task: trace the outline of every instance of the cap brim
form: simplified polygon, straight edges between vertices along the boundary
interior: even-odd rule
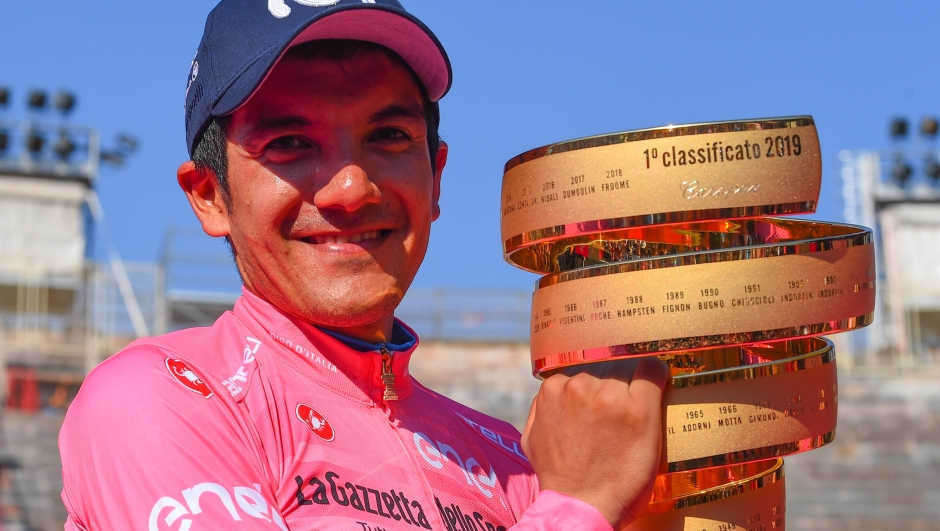
[[[230,114],[250,98],[283,55],[290,47],[310,41],[329,39],[346,39],[372,42],[387,47],[399,55],[412,69],[424,85],[430,100],[437,101],[445,95],[451,86],[452,75],[450,62],[441,44],[426,26],[410,14],[375,4],[363,4],[349,6],[312,19],[310,23],[299,30],[292,40],[278,50],[274,48],[259,56],[232,84],[213,107],[211,115],[220,116]]]

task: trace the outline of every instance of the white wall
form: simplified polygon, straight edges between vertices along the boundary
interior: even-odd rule
[[[79,274],[83,264],[85,245],[85,238],[82,208],[86,186],[80,182],[64,180],[6,176],[0,175],[0,275],[37,276],[52,274]]]

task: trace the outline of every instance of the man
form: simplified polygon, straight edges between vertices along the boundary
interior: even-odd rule
[[[451,83],[449,61],[434,34],[393,0],[223,0],[210,15],[188,81],[186,108],[187,142],[192,160],[179,167],[178,180],[206,233],[228,239],[244,286],[242,299],[213,326],[137,341],[93,371],[71,408],[60,435],[68,529],[406,530],[605,529],[630,523],[648,502],[660,452],[660,399],[666,371],[655,361],[597,366],[579,374],[548,377],[534,403],[524,437],[509,426],[433,393],[410,378],[407,363],[418,342],[412,331],[392,317],[424,257],[432,223],[439,215],[440,182],[449,149],[437,137],[437,103]]]

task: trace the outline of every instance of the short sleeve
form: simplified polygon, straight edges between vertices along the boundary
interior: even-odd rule
[[[520,519],[509,531],[613,531],[611,525],[596,508],[578,499],[550,490],[543,490],[533,504],[528,508]]]
[[[268,474],[263,469],[251,431],[234,402],[213,392],[212,386],[201,378],[199,369],[152,345],[135,346],[109,359],[90,374],[68,412],[58,439],[63,465],[63,499],[70,516],[65,530],[95,529],[162,530],[235,528],[250,531],[287,529],[277,509]]]

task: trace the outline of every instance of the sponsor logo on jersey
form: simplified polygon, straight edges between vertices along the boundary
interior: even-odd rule
[[[391,520],[430,530],[431,526],[423,508],[417,500],[410,499],[403,493],[392,489],[382,490],[342,481],[337,473],[327,470],[322,480],[315,475],[306,481],[300,475],[294,478],[297,485],[296,497],[298,507],[336,505],[379,516]]]
[[[205,382],[182,360],[167,358],[165,360],[165,365],[168,370],[175,380],[192,392],[203,395],[207,398],[211,398],[214,394]]]
[[[507,452],[516,456],[528,463],[528,459],[522,452],[520,448],[520,442],[515,439],[497,432],[471,420],[455,411],[454,414],[464,421],[472,428],[499,447]]]
[[[303,404],[298,404],[295,409],[296,416],[310,428],[315,435],[327,442],[332,441],[335,435],[333,428],[326,418],[310,406]]]
[[[260,340],[250,337],[246,337],[246,345],[243,350],[243,365],[238,369],[234,375],[222,382],[233,397],[237,397],[244,389],[240,385],[240,383],[247,384],[248,378],[247,366],[255,362],[255,357],[261,344]]]
[[[253,487],[237,486],[230,490],[220,485],[213,483],[202,483],[181,492],[180,498],[165,496],[156,501],[151,511],[149,519],[149,531],[176,530],[184,531],[191,528],[194,520],[207,509],[219,507],[219,503],[234,521],[241,522],[247,517],[268,522],[271,528],[278,528],[282,531],[288,531],[275,505],[268,502],[262,494],[260,484],[253,484]],[[207,522],[217,529],[221,522]]]
[[[420,432],[415,432],[413,438],[417,451],[428,464],[437,469],[443,469],[445,462],[451,462],[457,465],[463,474],[468,484],[475,487],[487,498],[493,498],[492,489],[497,486],[497,475],[494,468],[490,465],[488,473],[476,458],[471,456],[464,461],[453,447],[440,441],[433,442],[428,436]]]
[[[465,513],[463,509],[458,505],[453,503],[448,506],[435,496],[435,501],[442,520],[446,527],[447,531],[507,531],[506,527],[502,525],[492,523],[486,520],[485,516],[478,511],[472,513]]]

